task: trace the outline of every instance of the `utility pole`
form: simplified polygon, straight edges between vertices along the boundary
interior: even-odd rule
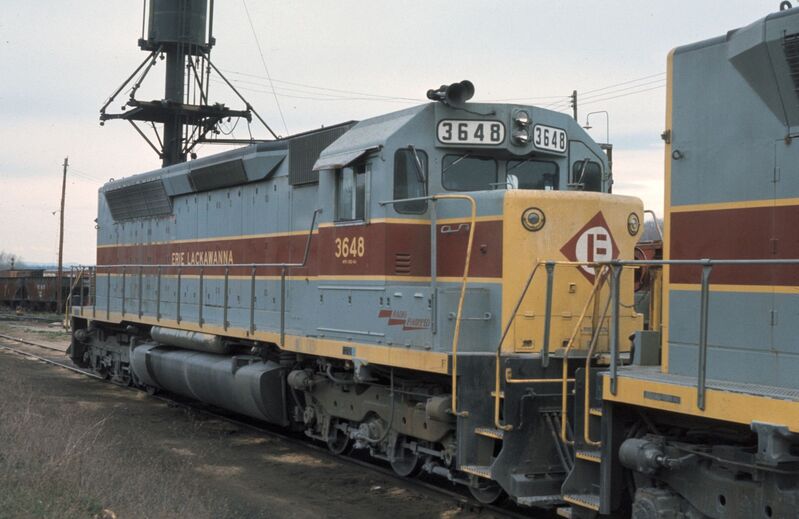
[[[57,312],[60,314],[63,310],[63,292],[62,288],[63,278],[63,245],[64,223],[65,194],[66,184],[66,179],[68,167],[68,157],[65,157],[63,165],[63,173],[61,197],[60,212],[59,248],[58,253],[57,287]]]
[[[573,109],[573,117],[576,121],[578,118],[578,112],[577,91],[573,89],[573,92],[571,96],[571,106]]]

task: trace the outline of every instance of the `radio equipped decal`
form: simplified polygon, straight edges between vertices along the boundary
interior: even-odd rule
[[[429,329],[431,326],[431,318],[409,318],[406,311],[384,309],[380,309],[378,314],[378,318],[388,319],[388,326],[402,326],[402,331],[412,331]]]
[[[505,138],[505,125],[499,121],[493,120],[442,120],[438,122],[437,131],[437,137],[439,142],[443,144],[462,145],[474,145],[495,146],[503,143]]]

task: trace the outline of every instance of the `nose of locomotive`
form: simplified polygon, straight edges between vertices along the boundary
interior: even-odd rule
[[[505,347],[512,351],[537,351],[541,349],[546,319],[547,273],[543,265],[547,262],[555,262],[552,276],[552,289],[550,350],[555,351],[567,343],[578,323],[578,319],[593,289],[598,269],[590,263],[633,258],[640,227],[628,223],[643,220],[643,205],[638,198],[587,192],[518,190],[506,192],[504,205],[503,284],[503,322],[508,322],[514,309],[518,307]],[[625,268],[621,279],[623,312],[621,318],[624,333],[628,335],[641,327],[642,317],[633,310],[633,270]],[[519,303],[526,282],[535,266],[539,267],[527,292]],[[591,315],[580,327],[591,329]],[[585,342],[582,334],[578,334],[578,343]],[[608,290],[604,288],[599,297],[607,296]]]

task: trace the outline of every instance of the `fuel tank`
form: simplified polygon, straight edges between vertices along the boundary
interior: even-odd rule
[[[178,349],[147,342],[134,348],[130,357],[133,373],[140,383],[203,402],[241,414],[283,426],[289,425],[286,402],[287,398],[286,379],[287,369],[273,362],[249,355],[228,356]]]

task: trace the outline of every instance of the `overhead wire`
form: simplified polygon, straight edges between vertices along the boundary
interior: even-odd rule
[[[379,101],[384,102],[415,103],[422,102],[418,100],[411,101],[400,99],[379,98],[369,97],[325,97],[305,96],[288,94],[280,92],[281,97],[298,99],[302,99],[320,101]],[[276,90],[269,90],[238,86],[238,88],[244,91],[271,94],[277,92]]]
[[[271,86],[272,84],[271,75],[269,71],[261,45],[253,24],[247,5],[246,0],[242,0],[242,3],[258,50],[260,55],[261,61]],[[272,87],[274,98],[285,130],[288,135],[290,133],[287,126],[286,122],[278,97],[277,93],[272,85]]]
[[[581,104],[584,105],[588,105],[611,100],[619,98],[651,91],[660,89],[665,88],[665,84],[644,89],[604,98],[591,100]]]
[[[355,91],[349,90],[324,87],[303,83],[277,79],[272,78],[271,82],[301,87],[309,89],[319,90],[361,96],[365,96],[378,98],[404,100],[417,102],[425,100],[421,98],[415,98],[396,96],[392,96]],[[225,72],[237,75],[259,79],[268,79],[263,76],[226,69]]]

